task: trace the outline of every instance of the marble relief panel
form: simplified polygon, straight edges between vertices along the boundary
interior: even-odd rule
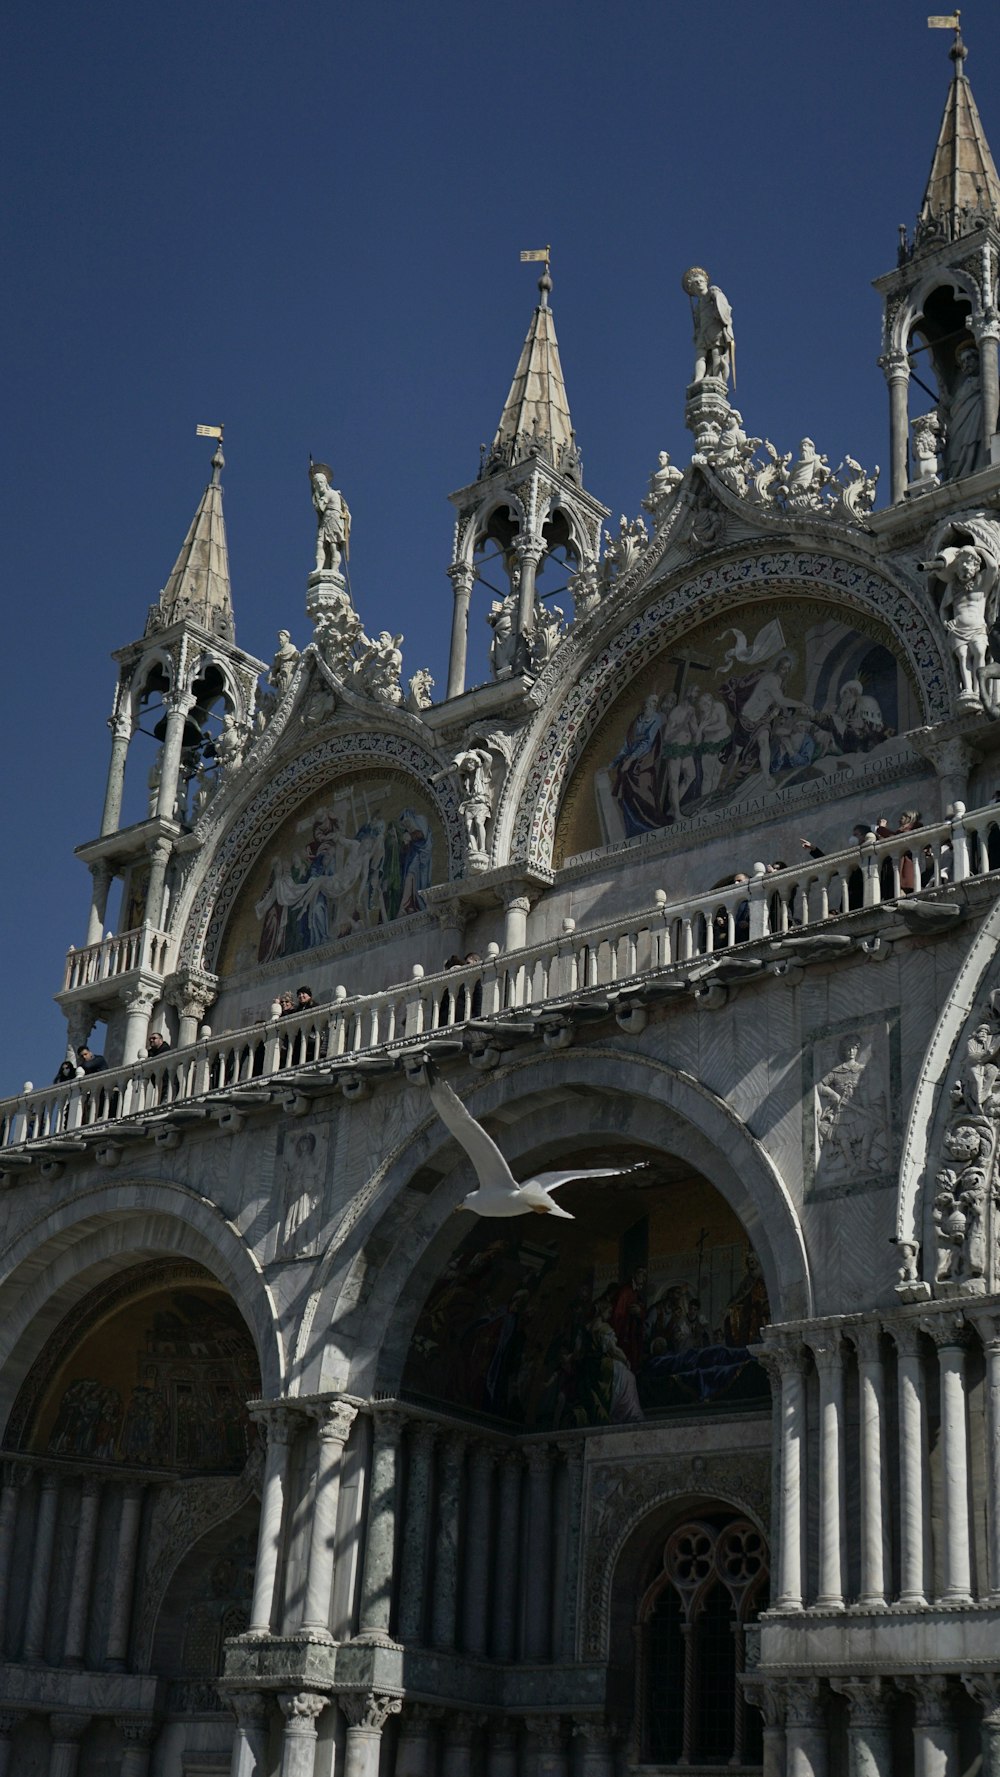
[[[806,1194],[819,1197],[880,1188],[898,1162],[901,1083],[899,1010],[894,1007],[883,1014],[842,1019],[815,1032],[812,1043],[803,1051],[803,1154]]]

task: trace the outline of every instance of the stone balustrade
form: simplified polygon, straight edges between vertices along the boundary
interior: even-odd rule
[[[172,1105],[248,1089],[302,1069],[336,1069],[350,1094],[350,1061],[387,1047],[402,1050],[428,1036],[491,1019],[515,1029],[520,1013],[544,1014],[574,997],[601,996],[657,984],[657,978],[671,970],[678,989],[703,990],[719,953],[766,940],[779,944],[890,901],[905,906],[936,891],[940,900],[950,885],[1000,870],[1000,808],[993,804],[969,814],[959,802],[953,819],[879,842],[871,835],[857,847],[775,872],[758,863],[744,882],[672,902],[658,890],[651,909],[582,929],[565,919],[560,936],[508,952],[490,944],[485,961],[428,975],[416,964],[409,982],[370,995],[348,996],[342,988],[327,1006],[211,1037],[153,1059],[69,1083],[0,1100],[0,1152],[38,1141],[72,1144],[91,1127],[131,1119],[165,1117]],[[70,955],[112,968],[143,967],[161,973],[167,965],[167,936],[147,927]],[[775,967],[787,966],[777,951]]]
[[[67,954],[63,988],[65,992],[94,987],[135,971],[161,977],[169,971],[173,941],[169,934],[145,924],[137,928],[116,934],[109,933],[100,941],[78,949],[71,946]]]

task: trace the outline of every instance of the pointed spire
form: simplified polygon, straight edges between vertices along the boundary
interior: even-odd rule
[[[235,636],[226,534],[223,514],[221,472],[225,464],[220,427],[217,447],[212,459],[212,477],[202,496],[172,571],[159,597],[160,626],[165,627],[182,619],[191,619],[213,634],[232,641]]]
[[[963,237],[988,220],[1000,227],[1000,181],[964,67],[968,51],[961,36],[958,13],[939,22],[951,24],[955,34],[950,53],[954,68],[929,178],[916,227],[916,245]]]
[[[580,480],[580,459],[572,424],[549,297],[553,286],[547,257],[538,285],[540,295],[491,448],[486,459],[483,472],[487,474],[537,453],[573,480]]]

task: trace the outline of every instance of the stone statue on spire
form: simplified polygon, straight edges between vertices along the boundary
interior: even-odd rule
[[[692,382],[699,383],[707,377],[719,379],[726,384],[731,373],[735,387],[735,348],[731,305],[721,289],[710,283],[707,271],[695,265],[687,270],[682,279],[682,286],[691,299],[694,324],[695,366]]]
[[[339,572],[341,551],[349,559],[350,514],[346,501],[340,491],[332,486],[332,470],[328,464],[314,462],[310,457],[310,477],[313,504],[317,515],[316,571]]]

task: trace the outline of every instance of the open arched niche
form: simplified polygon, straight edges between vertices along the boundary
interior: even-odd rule
[[[400,1392],[413,1401],[535,1432],[632,1423],[687,1414],[766,1408],[770,1399],[767,1378],[750,1351],[771,1314],[759,1259],[737,1215],[714,1186],[679,1158],[643,1155],[612,1140],[559,1156],[559,1167],[620,1165],[619,1177],[571,1183],[560,1190],[559,1201],[573,1220],[531,1214],[504,1222],[475,1219],[432,1280],[414,1322]]]

